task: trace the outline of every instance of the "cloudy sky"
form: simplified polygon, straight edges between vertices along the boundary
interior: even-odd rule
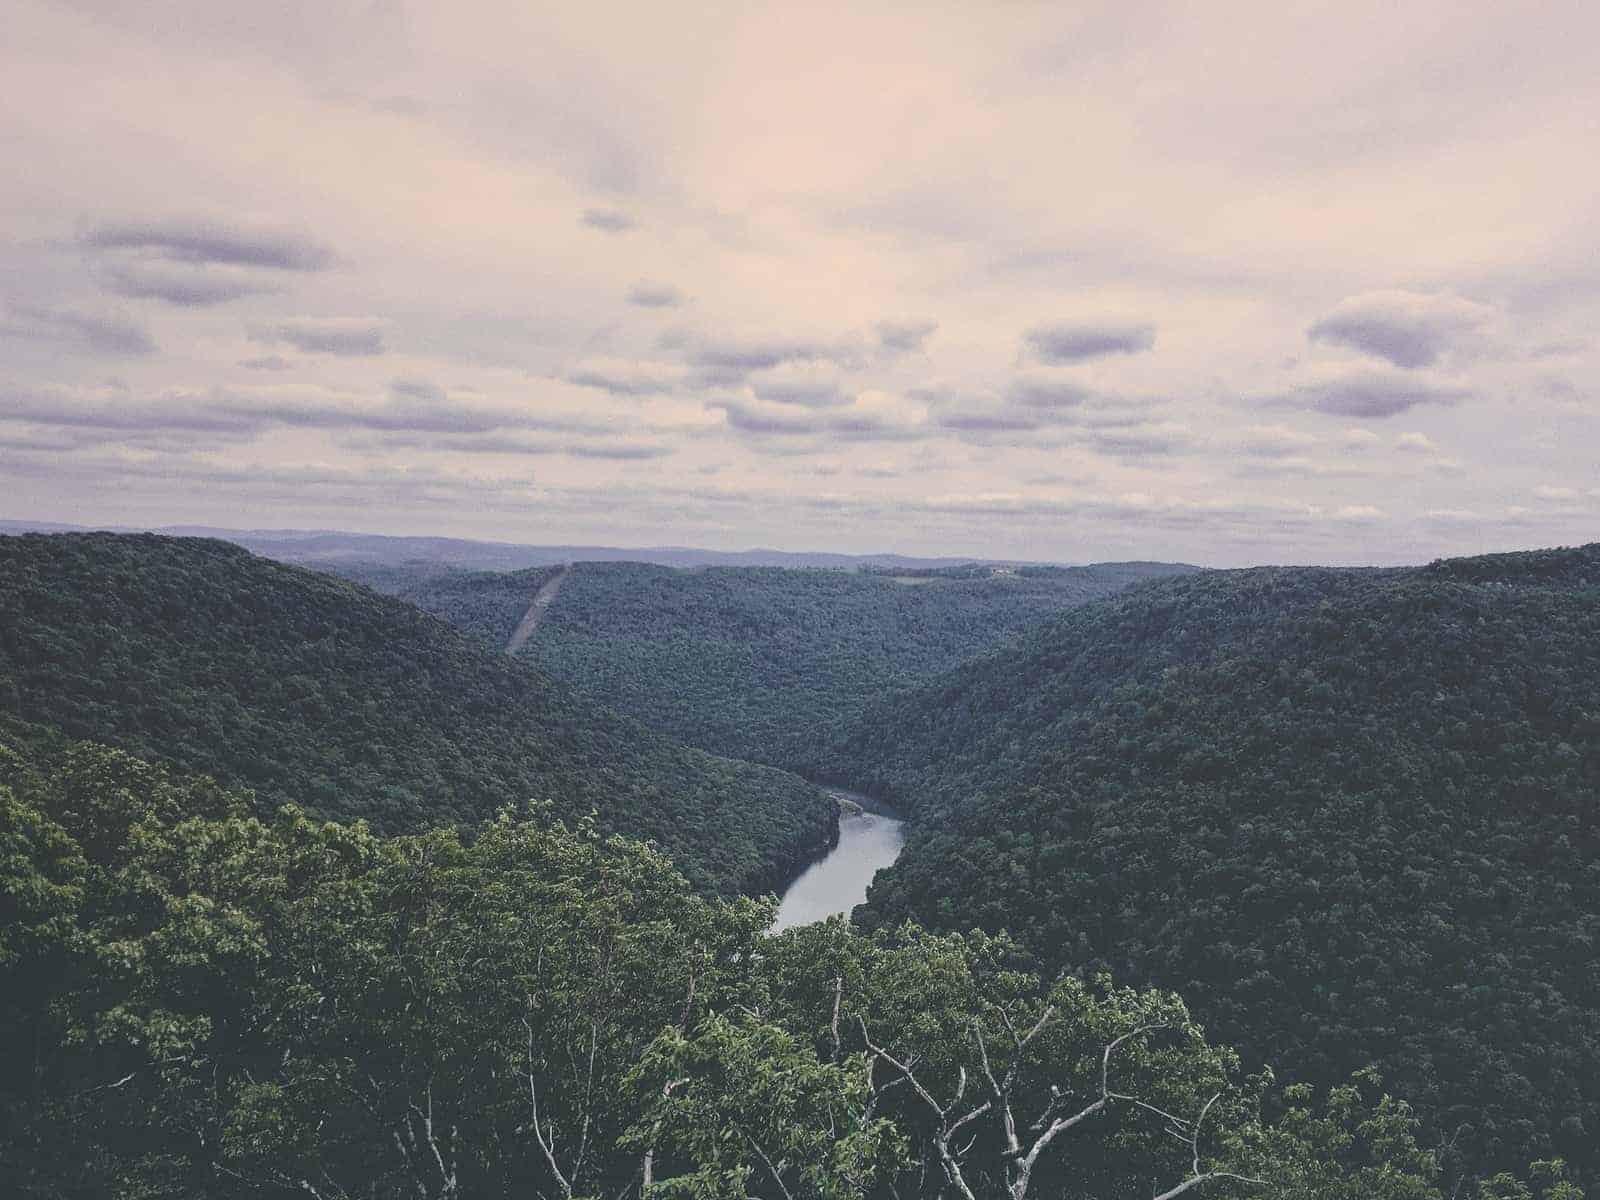
[[[8,0],[0,83],[0,517],[87,523],[315,527],[553,542],[914,552],[1062,560],[1150,557],[1211,563],[1396,561],[1600,539],[1600,71],[1600,5],[1565,2],[912,4],[411,4],[343,0]]]

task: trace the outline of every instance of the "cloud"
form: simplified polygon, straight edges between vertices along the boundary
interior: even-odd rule
[[[1417,375],[1377,370],[1364,370],[1309,382],[1293,387],[1283,399],[1286,403],[1330,415],[1368,419],[1388,418],[1424,405],[1455,405],[1473,395],[1467,388],[1434,381]]]
[[[423,432],[444,434],[489,432],[512,423],[500,414],[467,408],[442,398],[434,400],[394,392],[386,403],[374,405],[313,388],[286,388],[217,393],[214,402],[217,409],[261,425],[276,424],[301,428]]]
[[[1072,363],[1115,354],[1136,354],[1151,349],[1155,342],[1156,331],[1154,325],[1148,323],[1084,322],[1063,322],[1036,326],[1026,331],[1023,336],[1024,347],[1033,357],[1048,363]]]
[[[924,431],[921,423],[904,414],[876,409],[858,404],[853,408],[830,414],[827,420],[827,431],[838,439],[848,441],[910,441],[923,437]]]
[[[1346,430],[1341,437],[1341,444],[1344,449],[1351,452],[1361,453],[1371,449],[1381,443],[1381,439],[1378,434],[1363,428],[1352,428]]]
[[[156,299],[181,307],[205,307],[223,303],[250,295],[269,293],[280,290],[274,283],[257,275],[220,268],[156,261],[119,261],[101,264],[94,273],[102,286],[115,294],[138,299]]]
[[[149,355],[158,349],[151,336],[142,326],[127,318],[80,312],[76,310],[13,305],[9,307],[10,319],[0,324],[0,336],[29,340],[62,342],[93,355],[111,357]]]
[[[627,461],[649,460],[669,456],[675,452],[673,447],[659,443],[570,443],[563,450],[569,455],[582,458]]]
[[[304,353],[315,354],[321,353],[344,357],[381,355],[386,352],[385,338],[388,322],[377,318],[317,318],[301,317],[250,326],[249,335],[252,340],[267,344],[287,343]]]
[[[291,369],[293,364],[286,359],[278,355],[269,355],[240,360],[239,365],[251,370],[280,371]]]
[[[1366,293],[1348,298],[1308,329],[1310,339],[1340,345],[1410,370],[1434,365],[1440,358],[1479,331],[1492,315],[1491,309],[1456,296],[1440,293],[1419,293],[1398,290]]]
[[[729,426],[741,432],[762,435],[792,436],[797,435],[818,435],[826,429],[826,422],[823,417],[810,411],[798,410],[785,406],[771,406],[730,399],[716,402],[711,406],[724,412]]]
[[[294,231],[249,226],[204,219],[171,218],[151,221],[125,220],[91,226],[81,234],[81,243],[97,250],[127,250],[147,252],[177,262],[232,265],[286,271],[309,272],[327,270],[337,259],[331,248],[307,234]]]
[[[1075,380],[1035,373],[1016,377],[1007,385],[1006,398],[1011,404],[1033,409],[1063,410],[1080,407],[1091,395],[1090,390]]]
[[[1245,428],[1236,444],[1241,452],[1252,457],[1276,459],[1300,454],[1318,442],[1317,437],[1280,425],[1266,426],[1258,425]]]
[[[1233,465],[1230,474],[1242,478],[1316,479],[1350,479],[1371,477],[1373,471],[1340,463],[1329,464],[1316,461],[1308,456],[1294,454],[1282,457],[1262,458],[1248,458]]]
[[[1007,406],[974,401],[944,409],[937,415],[936,422],[941,428],[962,433],[976,433],[983,434],[1028,432],[1040,429],[1045,423],[1039,416]]]
[[[1013,440],[1006,435],[1033,433],[1076,430],[1081,440],[1103,435],[1104,446],[1116,444],[1115,431],[1149,426],[1152,413],[1160,401],[1150,398],[1097,393],[1070,379],[1035,373],[1013,378],[1002,395],[963,392],[939,387],[916,389],[910,395],[928,405],[930,418],[935,426],[984,445]]]
[[[1438,446],[1424,434],[1419,432],[1405,432],[1398,436],[1395,443],[1396,449],[1408,453],[1433,455],[1438,453]]]
[[[886,320],[878,322],[874,328],[880,347],[887,353],[894,356],[923,351],[926,340],[938,329],[938,322],[931,320],[911,320]]]
[[[1015,405],[993,395],[968,393],[939,388],[924,388],[912,392],[913,397],[927,404],[932,423],[941,429],[962,434],[1003,434],[1035,431],[1047,424],[1051,414],[1042,408]]]
[[[1197,439],[1189,427],[1174,423],[1161,423],[1108,431],[1094,431],[1087,436],[1087,444],[1092,450],[1105,455],[1125,459],[1139,459],[1188,453],[1196,448]]]
[[[607,427],[582,417],[536,409],[509,410],[464,404],[427,379],[405,378],[394,380],[385,399],[379,400],[307,384],[167,391],[146,398],[116,387],[87,390],[57,387],[0,389],[0,418],[51,427],[111,430],[124,433],[193,432],[250,436],[275,426],[388,435],[427,434],[431,437],[493,434],[505,430],[592,434],[605,432]],[[448,448],[435,440],[427,448]],[[403,438],[390,444],[403,447]]]
[[[614,209],[591,208],[584,211],[581,217],[581,223],[590,228],[609,234],[619,234],[631,231],[638,227],[637,221],[628,213]]]
[[[789,405],[733,399],[717,401],[711,406],[724,412],[729,427],[743,433],[764,437],[824,437],[841,441],[903,441],[916,439],[924,434],[921,422],[908,411],[886,396],[868,394],[846,408],[808,409]]]
[[[1538,485],[1533,490],[1536,497],[1543,501],[1556,502],[1571,502],[1583,498],[1583,493],[1578,489],[1566,486]],[[1600,496],[1600,491],[1590,492],[1590,496]]]
[[[569,439],[532,438],[506,432],[452,434],[445,438],[433,432],[424,436],[408,432],[387,434],[379,438],[352,437],[347,444],[362,450],[400,449],[441,454],[501,455],[509,456],[560,455],[586,459],[639,460],[663,457],[675,452],[675,448],[665,443],[622,439],[573,441]],[[529,427],[537,431],[591,434],[604,432],[597,426],[551,421],[544,423],[530,422]]]
[[[774,368],[787,363],[828,362],[841,366],[858,366],[861,361],[860,349],[847,343],[784,337],[762,338],[712,337],[701,339],[691,344],[688,357],[694,366],[732,377]]]
[[[248,433],[258,426],[260,421],[213,406],[205,395],[180,391],[166,392],[149,399],[140,399],[118,388],[103,388],[92,391],[49,386],[37,388],[0,388],[0,419],[22,421],[56,428],[109,430],[131,432],[156,430],[222,433]]]
[[[402,377],[391,381],[389,388],[391,396],[397,400],[418,401],[441,405],[448,402],[448,396],[444,389],[429,379],[418,377]]]
[[[387,400],[376,404],[364,398],[311,386],[266,387],[217,391],[211,402],[220,410],[261,425],[272,424],[306,428],[423,433],[446,435],[482,434],[504,429],[573,430],[596,428],[579,420],[532,411],[514,412],[461,403],[428,379],[409,378],[392,381]]]
[[[681,290],[670,284],[651,283],[642,281],[633,286],[626,295],[627,303],[637,306],[648,308],[673,308],[683,306],[686,298]]]
[[[835,408],[851,404],[855,396],[845,388],[831,369],[813,364],[784,364],[751,380],[751,389],[759,399],[773,403],[788,404],[811,408]]]
[[[664,364],[623,360],[586,359],[560,377],[574,386],[604,391],[616,396],[639,397],[668,393],[681,383],[681,370]]]

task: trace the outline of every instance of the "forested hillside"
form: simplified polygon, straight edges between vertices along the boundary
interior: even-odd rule
[[[777,887],[835,835],[832,802],[794,776],[689,750],[572,694],[568,689],[408,605],[325,575],[261,559],[225,542],[136,535],[65,535],[0,538],[0,711],[32,726],[111,744],[254,790],[264,813],[291,801],[325,816],[366,819],[383,832],[483,821],[504,804],[549,798],[570,818],[597,810],[603,828],[658,840],[698,884],[727,890]]]
[[[467,842],[453,828],[385,839],[360,826],[315,822],[293,807],[253,817],[249,798],[91,744],[31,758],[0,747],[0,1194],[24,1200],[106,1196],[199,1200],[235,1196],[447,1200],[486,1196],[832,1200],[1089,1196],[1112,1200],[1443,1200],[1440,1171],[1409,1109],[1364,1075],[1321,1093],[1243,1074],[1232,1050],[1209,1041],[1175,995],[1028,972],[1006,939],[931,935],[911,927],[864,937],[839,920],[765,938],[773,903],[696,895],[662,856],[636,843],[551,823],[549,810],[502,813]],[[1541,1200],[1583,1200],[1556,1162],[1526,1164]],[[1508,1174],[1467,1192],[1475,1200],[1532,1200],[1534,1192]]]
[[[1326,1082],[1376,1060],[1461,1164],[1477,1168],[1561,1153],[1594,1178],[1600,1163],[1600,545],[1386,571],[1275,569],[1209,573],[1157,584],[1058,617],[1014,646],[877,707],[819,765],[915,812],[919,824],[899,862],[877,878],[864,916],[875,927],[912,915],[945,929],[1009,929],[1047,964],[1177,988],[1215,1034],[1296,1077]]]
[[[581,694],[631,715],[677,739],[719,754],[783,765],[806,757],[834,725],[848,722],[885,690],[912,685],[965,657],[999,646],[1045,616],[1119,590],[1132,582],[1191,570],[1170,564],[1124,563],[1072,568],[1024,567],[999,573],[985,566],[860,571],[716,567],[692,571],[628,563],[579,563],[564,579],[559,596],[523,654]],[[500,575],[440,574],[420,567],[411,576],[368,572],[361,581],[392,592],[502,647],[546,576],[536,571]],[[484,620],[492,608],[499,622]]]
[[[442,619],[489,647],[504,648],[541,587],[564,572],[561,565],[543,566],[514,571],[471,571],[422,563],[393,566],[365,563],[323,568],[385,594],[392,595]]]

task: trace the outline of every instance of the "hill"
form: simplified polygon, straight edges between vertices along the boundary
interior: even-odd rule
[[[343,563],[336,566],[318,566],[384,594],[397,597],[445,621],[488,647],[503,649],[541,588],[566,570],[559,564],[505,572],[469,570],[431,563],[419,562],[396,566],[372,563]]]
[[[1168,564],[1124,563],[1071,568],[1029,567],[878,568],[859,572],[723,567],[683,570],[645,564],[579,563],[566,576],[555,601],[523,654],[582,695],[622,711],[681,741],[712,752],[780,765],[802,760],[885,691],[923,681],[951,663],[1000,645],[1051,613],[1112,593],[1136,580],[1193,570]],[[422,565],[408,570],[359,570],[352,574],[371,586],[392,592],[493,644],[503,647],[539,587],[551,577],[547,569],[497,575],[438,571]]]
[[[233,542],[261,556],[304,565],[322,565],[331,568],[411,567],[419,565],[439,569],[510,571],[582,561],[642,562],[687,568],[711,565],[846,569],[867,565],[896,569],[927,570],[963,563],[967,559],[918,557],[887,553],[853,554],[819,551],[786,551],[762,548],[732,551],[676,546],[624,547],[591,545],[506,543],[437,536],[399,536],[324,530],[242,530],[209,526],[126,527],[69,525],[60,523],[0,520],[0,534],[79,532],[151,532],[166,536],[205,537]]]
[[[526,663],[514,661],[408,605],[326,575],[258,558],[226,542],[145,535],[64,534],[0,539],[0,711],[36,729],[112,744],[145,758],[253,789],[264,811],[292,801],[330,818],[368,820],[381,832],[399,832],[443,823],[472,826],[506,805],[547,798],[569,819],[597,810],[603,828],[657,840],[698,884],[727,892],[777,887],[836,835],[832,802],[794,776],[689,750],[576,696]]]
[[[290,805],[263,820],[216,782],[153,767],[123,752],[82,742],[36,758],[0,748],[0,1194],[20,1200],[78,1198],[609,1196],[877,1200],[931,1194],[930,1177],[950,1178],[958,1196],[1134,1199],[1190,1193],[1230,1200],[1443,1200],[1436,1162],[1417,1142],[1414,1115],[1363,1077],[1319,1096],[1242,1075],[1231,1049],[1208,1042],[1177,996],[1020,972],[1007,940],[933,936],[909,927],[868,938],[837,919],[768,938],[773,902],[697,896],[662,855],[637,843],[503,813],[466,841],[452,828],[384,838],[361,826],[314,822]],[[1531,1165],[1542,1200],[1584,1200],[1551,1164]],[[1477,1200],[1531,1200],[1531,1191],[1509,1175],[1476,1193]]]
[[[941,928],[1010,929],[1047,965],[1177,988],[1214,1033],[1296,1077],[1327,1082],[1370,1060],[1425,1110],[1435,1135],[1463,1169],[1561,1154],[1593,1180],[1600,1171],[1600,575],[1600,545],[1377,571],[1274,569],[1209,573],[1148,585],[1055,618],[1013,646],[876,706],[820,760],[847,782],[909,808],[918,824],[899,862],[878,878],[860,915],[875,927],[912,915]]]

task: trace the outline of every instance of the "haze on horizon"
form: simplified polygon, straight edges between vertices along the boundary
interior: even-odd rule
[[[1600,320],[1600,76],[1592,68],[1600,10],[1580,3],[910,5],[443,5],[295,0],[272,6],[217,0],[12,0],[0,60],[0,472],[6,517],[94,524],[326,528],[523,542],[893,552],[1050,560],[1399,562],[1600,538]]]

